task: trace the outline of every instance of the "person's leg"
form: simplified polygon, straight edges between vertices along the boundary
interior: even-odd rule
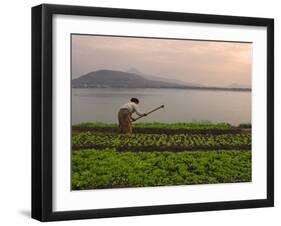
[[[129,133],[131,132],[131,128],[130,123],[131,123],[130,116],[131,115],[129,111],[125,109],[121,109],[118,114],[119,128],[119,132],[122,133]]]
[[[131,112],[130,114],[129,110],[124,110],[124,114],[123,123],[124,127],[123,128],[124,133],[129,133],[129,135],[132,131],[131,126]]]
[[[124,124],[124,119],[125,119],[123,110],[120,110],[118,113],[118,117],[119,127],[119,131],[120,133],[124,133],[125,132],[124,129],[125,125]]]
[[[132,127],[131,114],[129,113],[127,117],[128,126],[127,127],[128,129],[127,131],[130,135],[132,132]]]

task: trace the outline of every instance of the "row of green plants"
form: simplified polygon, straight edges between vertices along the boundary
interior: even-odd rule
[[[164,123],[154,122],[152,123],[134,123],[134,128],[147,128],[147,129],[151,128],[156,129],[230,129],[234,127],[227,123],[218,123],[202,122],[176,123]],[[87,122],[79,124],[73,126],[73,129],[80,128],[118,128],[118,125],[114,123],[110,123],[90,122]]]
[[[114,147],[112,148],[124,147],[128,148],[133,147],[164,147],[194,147],[207,146],[211,147],[218,146],[230,146],[251,145],[251,133],[229,134],[220,134],[216,135],[210,134],[175,134],[171,135],[163,134],[133,134],[129,135],[125,134],[115,134],[97,133],[93,134],[90,132],[81,132],[72,136],[72,145],[74,149],[78,149],[90,147]]]
[[[207,184],[222,183],[247,182],[251,181],[251,151],[213,151],[201,152],[203,151],[189,152],[141,152],[137,153],[131,152],[118,152],[114,149],[108,149],[100,150],[81,150],[76,152],[72,152],[72,190],[131,187],[163,186],[174,185]]]

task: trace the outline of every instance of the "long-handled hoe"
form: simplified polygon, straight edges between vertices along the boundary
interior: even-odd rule
[[[146,116],[160,109],[164,108],[164,105],[162,105],[152,110],[147,113],[146,112]],[[143,117],[146,117],[144,116],[139,116],[139,117],[132,119],[132,121],[136,121]]]

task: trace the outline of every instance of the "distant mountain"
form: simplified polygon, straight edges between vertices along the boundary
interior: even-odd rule
[[[144,73],[135,68],[131,67],[133,68],[131,68],[125,72],[141,75],[144,75]]]
[[[135,73],[126,72],[111,70],[99,70],[97,71],[91,72],[78,78],[72,80],[72,87],[105,87],[128,88],[179,88],[184,86],[175,83],[169,82],[159,81],[151,79],[144,78],[144,76],[139,75]]]
[[[143,77],[150,80],[162,81],[163,82],[173,83],[181,86],[185,85],[186,86],[195,86],[200,87],[201,85],[197,83],[193,83],[181,81],[175,79],[171,79],[160,77],[153,75],[149,75],[142,72],[135,68],[131,68],[126,72],[140,75]]]
[[[78,78],[72,80],[72,87],[75,88],[166,88],[189,89],[217,90],[236,91],[251,91],[251,88],[245,87],[233,87],[233,83],[231,87],[217,87],[203,86],[198,84],[194,84],[184,83],[179,81],[159,78],[160,77],[145,75],[135,70],[131,70],[128,72],[119,71],[115,70],[98,70],[81,76]]]

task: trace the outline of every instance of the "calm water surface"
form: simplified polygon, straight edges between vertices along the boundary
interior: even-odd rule
[[[170,123],[175,122],[205,121],[216,122],[227,122],[234,125],[251,122],[251,92],[225,91],[186,90],[178,89],[144,89],[100,88],[84,89],[72,88],[72,124],[91,121],[108,123],[117,122],[117,112],[122,105],[129,101],[131,97],[137,97],[140,101],[139,105],[142,112],[146,112],[163,104],[165,105],[165,109],[157,111],[138,121],[141,122],[166,122]]]

